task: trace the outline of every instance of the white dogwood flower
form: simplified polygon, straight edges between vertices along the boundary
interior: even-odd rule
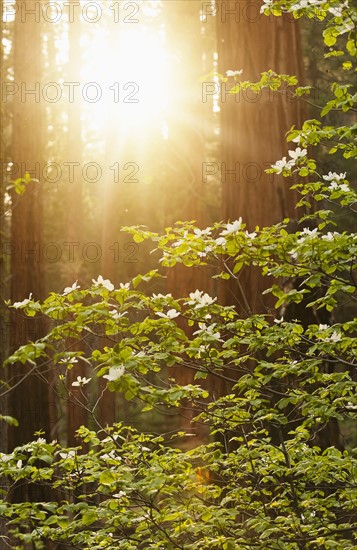
[[[220,235],[224,236],[227,235],[238,232],[241,228],[242,220],[241,216],[239,219],[234,221],[231,223],[227,223],[226,228],[225,230],[221,231]]]
[[[180,315],[180,311],[179,313],[176,309],[171,309],[167,311],[167,313],[160,312],[156,312],[156,316],[157,315],[160,317],[168,319],[172,319],[175,318]]]
[[[198,289],[194,292],[189,294],[190,300],[186,302],[186,304],[191,305],[195,305],[194,309],[198,309],[212,304],[218,299],[210,297],[207,293],[204,293],[203,295],[203,291],[199,291]]]
[[[338,182],[345,179],[346,177],[346,172],[344,173],[337,174],[336,172],[332,172],[330,171],[327,175],[323,175],[322,178],[326,181],[330,181]]]
[[[31,302],[32,298],[32,293],[30,293],[29,298],[27,298],[20,302],[14,302],[16,303],[12,304],[12,307],[18,309],[16,308],[21,308],[25,306],[30,302]]]
[[[154,299],[165,298],[172,298],[172,297],[171,293],[169,293],[165,295],[164,295],[160,293],[156,294],[154,292],[152,296]]]
[[[215,243],[219,246],[225,246],[227,241],[226,241],[225,237],[217,237],[219,238],[215,239]]]
[[[288,151],[289,155],[293,160],[298,160],[296,159],[301,158],[307,155],[307,151],[306,149],[302,149],[299,147],[298,147],[294,150],[290,150]]]
[[[310,237],[314,238],[315,236],[316,238],[317,234],[318,229],[316,228],[312,230],[311,230],[308,228],[304,228],[299,237],[297,241],[298,244],[300,244]]]
[[[227,77],[233,77],[241,75],[243,72],[242,68],[241,70],[227,70],[226,73]]]
[[[70,450],[67,452],[60,452],[59,454],[62,459],[73,458],[75,457],[76,453],[74,450]]]
[[[264,5],[262,5],[260,9],[260,13],[263,13],[269,9],[273,6],[273,0],[262,0],[264,1]]]
[[[281,174],[282,173],[284,169],[290,169],[292,166],[291,161],[287,161],[285,156],[280,160],[279,160],[274,164],[270,166],[275,170],[277,174]]]
[[[252,240],[256,238],[255,237],[257,236],[257,233],[255,232],[250,233],[247,231],[243,232],[245,233],[246,237]]]
[[[76,281],[72,286],[68,287],[65,288],[62,294],[62,296],[68,295],[70,293],[80,288],[80,285],[77,284],[78,281]]]
[[[92,279],[93,284],[97,287],[101,286],[105,288],[110,291],[112,291],[114,290],[114,286],[110,281],[109,279],[103,279],[102,275],[99,275],[97,279],[98,280]]]
[[[118,366],[110,367],[109,370],[108,374],[104,375],[103,378],[104,378],[111,382],[117,380],[122,377],[125,371],[125,367],[124,365],[120,365]]]
[[[202,229],[196,228],[194,230],[194,234],[198,237],[207,236],[211,234],[211,228],[207,227],[206,229]]]
[[[129,290],[130,288],[130,284],[129,282],[127,283],[120,283],[120,289],[122,289]]]
[[[77,380],[73,382],[72,381],[72,386],[76,387],[80,387],[85,385],[89,383],[91,379],[92,378],[80,377],[82,376],[77,376]]]
[[[216,324],[214,323],[208,326],[207,327],[206,323],[198,322],[199,329],[192,334],[194,335],[200,335],[205,334],[210,337],[216,340],[220,340],[221,335],[219,331],[215,331]]]
[[[109,313],[114,320],[118,320],[126,315],[126,312],[122,313],[119,312],[115,310],[113,310],[109,311]]]

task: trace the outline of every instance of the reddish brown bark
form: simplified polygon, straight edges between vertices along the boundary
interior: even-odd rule
[[[13,194],[12,217],[11,294],[11,301],[21,301],[32,292],[35,299],[43,299],[44,279],[44,271],[42,257],[42,220],[43,194],[41,182],[32,181],[23,195]],[[24,365],[15,364],[11,371],[11,386],[23,380],[10,394],[10,412],[20,421],[20,427],[11,430],[10,447],[32,440],[35,431],[42,430],[49,436],[47,367],[32,368],[28,363]],[[19,93],[13,97],[12,160],[20,167],[16,177],[22,177],[27,170],[34,178],[39,178],[39,170],[34,168],[41,163],[42,157],[43,106],[34,94],[23,95]],[[34,90],[39,86],[41,73],[41,35],[40,24],[36,22],[34,17],[22,18],[17,14],[14,25],[14,79],[24,90]],[[45,326],[41,318],[28,318],[18,310],[12,310],[10,343],[11,351],[30,340],[35,340],[44,334]],[[26,1],[26,9],[35,8],[36,1]],[[16,3],[19,15],[22,1]]]
[[[303,110],[301,103],[288,97],[284,94],[265,91],[258,96],[249,91],[233,95],[227,93],[235,81],[231,78],[223,87],[219,104],[221,125],[221,153],[219,163],[222,181],[222,215],[225,221],[242,218],[249,231],[253,231],[256,225],[263,227],[277,222],[288,216],[294,216],[295,196],[289,189],[289,185],[282,177],[265,174],[264,170],[288,153],[285,134],[293,124],[298,126],[302,122]],[[301,82],[302,75],[299,27],[298,23],[287,17],[269,17],[259,14],[259,3],[254,0],[242,0],[238,2],[228,1],[218,3],[217,23],[218,55],[218,71],[223,75],[228,70],[242,70],[241,80],[259,81],[261,72],[271,69],[278,73],[296,75]],[[239,284],[232,279],[226,286],[224,301],[228,304],[236,304],[242,314],[265,311],[269,305],[261,292],[272,283],[260,276],[257,270],[245,268],[240,275]]]

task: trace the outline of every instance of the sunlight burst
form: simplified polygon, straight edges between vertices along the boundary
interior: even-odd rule
[[[168,75],[169,71],[168,62],[164,45],[164,34],[155,32],[151,27],[147,27],[143,30],[132,29],[120,31],[108,47],[108,36],[106,30],[99,28],[95,30],[94,36],[84,35],[81,46],[86,53],[83,62],[80,76],[82,84],[86,87],[83,96],[84,101],[83,110],[88,116],[90,127],[98,130],[102,129],[107,125],[117,124],[126,131],[139,128],[144,131],[153,126],[164,127],[168,101]]]

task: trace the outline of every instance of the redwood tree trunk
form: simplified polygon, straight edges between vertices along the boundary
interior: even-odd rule
[[[11,259],[11,302],[21,301],[32,293],[34,299],[44,299],[44,271],[42,257],[43,244],[42,239],[42,219],[43,193],[41,181],[31,181],[23,195],[13,195],[11,229],[12,254]],[[34,439],[36,432],[42,430],[47,438],[50,432],[48,408],[48,365],[41,366],[40,361],[37,366],[16,364],[10,369],[9,382],[14,388],[10,393],[10,414],[18,419],[20,426],[9,431],[9,449]],[[13,101],[12,160],[18,167],[17,177],[23,176],[26,171],[35,179],[39,179],[43,147],[43,104],[37,94],[16,94]],[[41,26],[33,16],[20,17],[22,1],[16,1],[17,13],[14,25],[14,81],[24,90],[36,90],[39,86],[41,75]],[[46,326],[40,317],[28,318],[19,310],[12,310],[10,343],[11,351],[30,340],[34,341],[44,335]],[[14,493],[16,499],[43,498],[41,488],[31,485],[20,485]],[[35,10],[37,2],[33,0],[26,0],[26,10]]]
[[[232,221],[242,217],[249,231],[254,231],[255,226],[263,227],[277,222],[288,216],[294,217],[295,197],[282,177],[265,174],[264,170],[288,153],[284,136],[293,124],[298,125],[302,122],[303,110],[301,102],[291,100],[284,94],[265,91],[258,96],[249,91],[235,95],[226,94],[235,81],[231,78],[223,85],[219,104],[221,125],[221,156],[219,164],[222,183],[222,216],[225,221]],[[302,72],[299,27],[290,17],[269,17],[259,14],[259,4],[254,0],[242,0],[238,2],[230,1],[218,2],[217,22],[218,56],[218,72],[224,74],[229,70],[242,70],[241,80],[259,81],[261,72],[271,69],[279,73],[296,75],[301,83]],[[256,271],[245,268],[241,273],[239,282],[232,280],[226,286],[224,301],[228,304],[235,304],[242,314],[265,311],[270,305],[261,292],[271,284]]]

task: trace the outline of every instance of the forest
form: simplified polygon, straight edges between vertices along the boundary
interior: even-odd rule
[[[0,550],[287,550],[352,549],[357,547],[357,262],[357,131],[356,108],[357,0],[3,0],[1,5],[0,266],[1,277],[0,322]]]

